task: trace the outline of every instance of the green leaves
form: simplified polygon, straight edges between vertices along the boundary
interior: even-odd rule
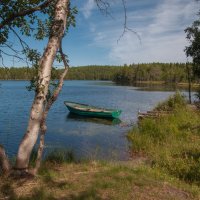
[[[23,50],[22,53],[27,56],[28,59],[33,63],[38,63],[39,57],[40,57],[37,51],[29,47],[23,40],[23,36],[32,37],[37,40],[42,40],[50,36],[50,30],[53,25],[54,21],[54,16],[55,6],[56,0],[12,0],[8,1],[6,0],[2,0],[0,4],[0,12],[1,10],[0,19],[0,45],[8,43],[10,34],[11,33],[15,34],[17,39]],[[75,17],[78,12],[76,7],[71,8],[69,3],[69,11],[67,20],[66,33],[68,32],[70,26],[75,27],[76,23]],[[20,52],[22,50],[16,49]],[[46,6],[40,6],[44,4]],[[58,59],[59,61],[62,59]]]
[[[33,66],[33,67],[37,67],[38,64],[40,59],[41,55],[38,51],[34,49],[29,49],[31,48],[27,47],[23,49],[23,52],[27,57],[30,62],[32,62]]]
[[[192,26],[189,27],[185,29],[186,37],[190,44],[189,46],[185,47],[185,52],[187,57],[192,57],[194,65],[193,71],[195,72],[193,73],[199,77],[200,77],[200,18],[199,19],[194,21],[192,25]],[[200,17],[200,13],[197,15]]]
[[[0,44],[2,44],[6,43],[7,39],[8,39],[8,35],[9,31],[8,27],[6,27],[2,30],[0,30]]]
[[[76,21],[75,17],[78,13],[77,7],[72,7],[74,8],[70,8],[70,10],[68,18],[67,29],[67,31],[70,26],[71,26],[75,27],[76,25]]]

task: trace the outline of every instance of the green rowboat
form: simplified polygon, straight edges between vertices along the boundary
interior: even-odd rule
[[[71,113],[74,113],[79,115],[88,116],[96,117],[109,118],[118,118],[122,111],[121,110],[109,109],[101,108],[92,106],[85,104],[76,103],[74,102],[64,101],[64,103]]]

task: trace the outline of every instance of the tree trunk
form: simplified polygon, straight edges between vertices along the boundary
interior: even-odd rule
[[[44,137],[46,133],[47,128],[46,125],[46,119],[49,111],[51,107],[56,100],[58,96],[61,91],[64,81],[64,79],[68,71],[69,67],[66,60],[64,55],[62,51],[62,44],[60,44],[60,52],[63,62],[65,66],[65,68],[63,72],[60,77],[58,86],[57,87],[54,91],[53,95],[52,96],[47,103],[45,107],[45,109],[43,113],[43,116],[41,121],[41,125],[40,130],[41,128],[40,135],[40,141],[38,150],[37,155],[36,164],[34,170],[33,168],[33,173],[34,175],[37,174],[38,170],[40,167],[42,159],[42,156],[44,148]]]
[[[34,169],[33,172],[34,175],[37,174],[38,170],[40,167],[42,159],[42,156],[44,148],[44,139],[46,132],[47,129],[46,124],[46,119],[49,111],[52,105],[56,100],[62,88],[64,81],[64,77],[66,76],[68,69],[69,68],[65,68],[64,72],[63,73],[60,78],[58,87],[57,88],[54,92],[53,96],[52,97],[45,108],[45,111],[43,112],[42,123],[41,121],[40,141],[37,154],[36,164]]]
[[[191,97],[191,69],[188,63],[186,63],[187,74],[188,82],[188,90],[189,100],[189,104],[193,103],[192,102]]]
[[[51,74],[52,65],[55,58],[56,53],[58,49],[65,30],[67,17],[68,6],[69,0],[58,0],[55,7],[55,13],[53,26],[52,26],[48,43],[40,62],[40,66],[38,70],[38,75],[39,79],[36,94],[31,108],[30,115],[27,130],[20,144],[18,151],[15,167],[17,169],[27,169],[28,167],[30,155],[33,148],[37,140],[40,128],[41,121],[44,110],[44,105],[46,100],[46,96],[48,91]]]
[[[0,169],[2,169],[3,174],[5,174],[9,173],[11,168],[10,165],[9,161],[6,155],[4,148],[0,145]]]

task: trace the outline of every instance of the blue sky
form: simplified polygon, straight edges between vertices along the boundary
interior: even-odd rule
[[[110,11],[112,17],[102,15],[93,0],[74,0],[72,5],[76,5],[79,11],[77,18],[77,23],[75,28],[71,28],[68,35],[63,42],[63,46],[64,50],[69,56],[71,66],[92,65],[92,64],[101,65],[119,65],[135,63],[160,62],[186,62],[186,57],[184,53],[184,47],[188,44],[185,38],[184,29],[192,24],[192,23],[197,17],[196,15],[199,8],[199,3],[195,2],[195,0],[126,0],[127,14],[127,26],[138,33],[140,35],[141,43],[135,34],[129,31],[118,41],[119,38],[123,31],[124,17],[124,12],[122,2],[121,0],[109,0],[111,6]],[[40,42],[33,41],[29,39],[29,43],[34,47],[41,50],[43,49],[47,41]],[[12,67],[12,59],[7,57],[5,64]],[[19,63],[15,65],[22,65]]]

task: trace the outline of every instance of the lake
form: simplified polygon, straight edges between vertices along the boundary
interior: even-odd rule
[[[45,140],[45,153],[56,148],[65,148],[73,151],[77,158],[90,159],[109,159],[114,160],[118,159],[123,160],[127,160],[129,156],[128,152],[128,142],[126,139],[126,135],[132,124],[136,123],[138,110],[145,111],[152,109],[157,103],[164,100],[170,95],[174,93],[173,91],[154,91],[136,87],[122,86],[118,86],[109,81],[65,81],[62,92],[49,113],[47,123],[48,128]],[[19,143],[26,129],[29,115],[29,111],[31,106],[34,94],[33,92],[28,92],[25,87],[29,84],[27,81],[0,81],[0,96],[1,100],[0,107],[0,144],[4,145],[9,156],[13,156],[16,154]],[[63,103],[65,100],[89,104],[96,106],[110,108],[117,108],[123,110],[119,120],[112,120],[93,118],[81,117],[69,114],[68,110]]]

